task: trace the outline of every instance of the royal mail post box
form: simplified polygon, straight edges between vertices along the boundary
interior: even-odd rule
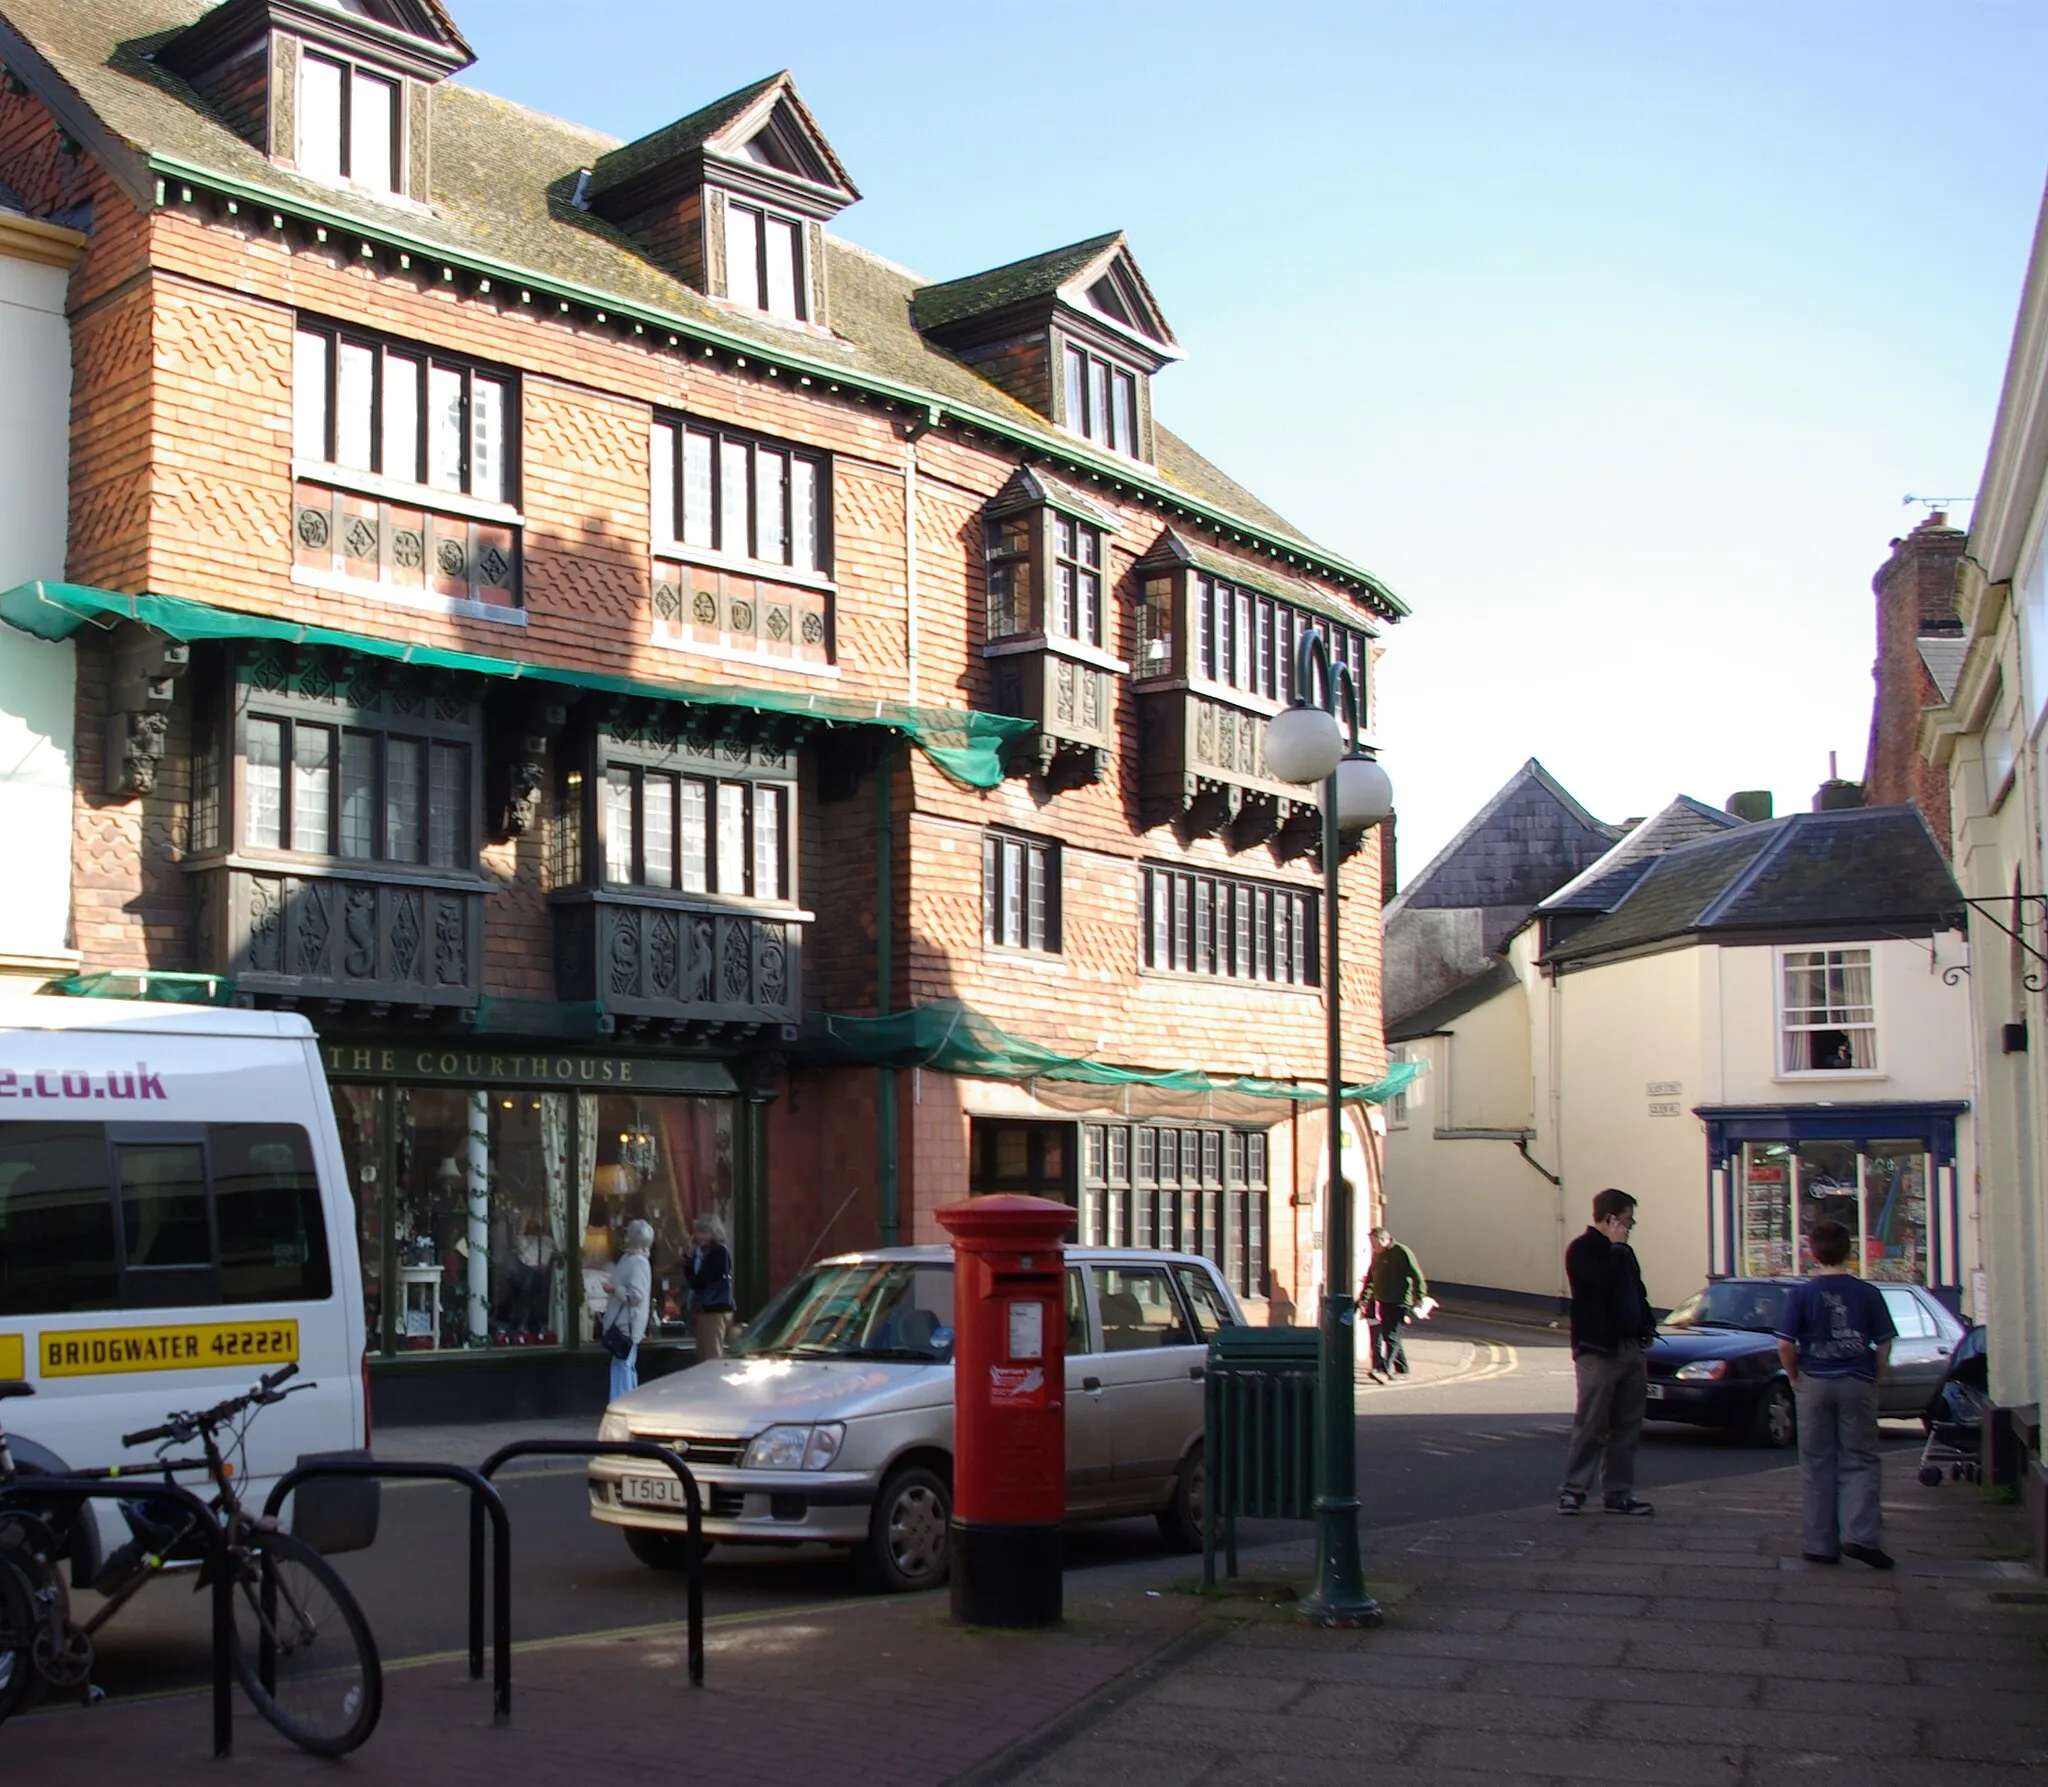
[[[954,1504],[949,1538],[952,1615],[960,1623],[1012,1627],[1050,1625],[1062,1619],[1062,1524],[1065,1513],[1064,1351],[1065,1346],[1064,1237],[1075,1216],[1067,1205],[1030,1197],[997,1195],[970,1199],[936,1211],[937,1220],[953,1235],[956,1262],[954,1307],[955,1435]]]

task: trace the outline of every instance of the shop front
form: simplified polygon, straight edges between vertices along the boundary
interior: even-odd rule
[[[632,1220],[653,1227],[654,1326],[641,1354],[643,1378],[690,1362],[688,1310],[682,1271],[694,1218],[716,1214],[732,1237],[736,1260],[749,1258],[760,1244],[750,1111],[723,1063],[667,1056],[534,1049],[533,1044],[410,1042],[325,1040],[322,1045],[357,1213],[375,1413],[380,1423],[595,1411],[602,1405],[609,1360],[597,1337],[611,1270]]]
[[[1761,1107],[1701,1107],[1697,1113],[1707,1124],[1714,1273],[1728,1275],[1791,1275],[1812,1269],[1802,1238],[1823,1218],[1841,1222],[1855,1239],[1854,1259],[1867,1279],[1923,1284],[1954,1300],[1962,1282],[1957,1126],[1966,1104],[1944,1103]]]

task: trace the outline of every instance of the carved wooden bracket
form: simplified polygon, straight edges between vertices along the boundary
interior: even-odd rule
[[[105,736],[103,784],[106,795],[115,798],[147,795],[155,788],[159,766],[168,746],[170,711],[178,678],[190,667],[190,646],[133,623],[121,626],[112,645]]]

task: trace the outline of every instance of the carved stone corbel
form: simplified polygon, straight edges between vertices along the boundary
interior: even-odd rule
[[[102,782],[107,795],[116,799],[152,793],[168,744],[170,711],[178,678],[190,667],[190,646],[131,622],[121,626],[112,643]]]

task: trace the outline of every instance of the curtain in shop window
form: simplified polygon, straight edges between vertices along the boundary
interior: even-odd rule
[[[466,1180],[467,1226],[467,1334],[473,1342],[487,1339],[490,1332],[491,1300],[490,1271],[491,1242],[490,1225],[490,1094],[479,1090],[468,1095]]]
[[[541,1135],[547,1206],[547,1233],[553,1244],[557,1261],[573,1257],[567,1233],[570,1191],[568,1096],[549,1092],[541,1098]],[[551,1273],[549,1324],[558,1334],[566,1331],[567,1273],[558,1268]],[[575,1239],[580,1246],[580,1232]]]
[[[599,1100],[596,1094],[577,1094],[577,1158],[575,1178],[576,1222],[573,1236],[584,1285],[584,1326],[586,1339],[597,1340],[596,1323],[602,1316],[605,1298],[598,1285],[610,1269],[609,1245],[603,1263],[593,1261],[587,1245],[599,1139]]]

